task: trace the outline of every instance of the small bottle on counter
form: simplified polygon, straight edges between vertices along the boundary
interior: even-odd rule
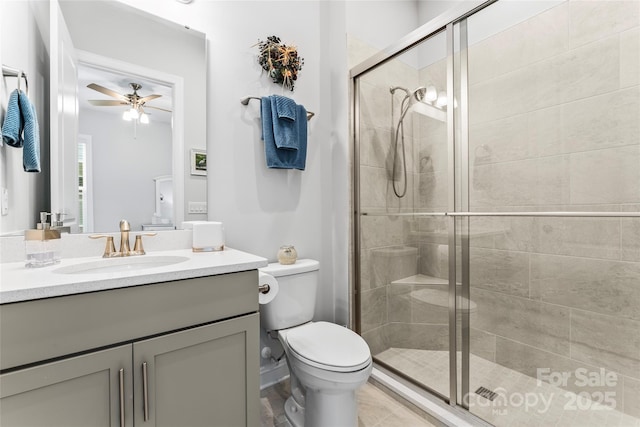
[[[61,248],[60,231],[51,229],[47,219],[50,214],[46,212],[40,212],[40,218],[41,222],[37,224],[37,229],[25,230],[25,267],[30,268],[42,267],[59,263],[61,259]]]

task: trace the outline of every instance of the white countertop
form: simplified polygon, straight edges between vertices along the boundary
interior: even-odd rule
[[[234,249],[227,248],[223,251],[215,252],[194,253],[191,249],[184,249],[149,252],[145,255],[132,257],[139,258],[158,256],[168,256],[187,257],[186,261],[175,264],[132,271],[62,274],[54,271],[61,268],[103,260],[111,261],[100,257],[89,257],[64,259],[58,264],[40,268],[25,268],[24,261],[0,264],[0,304],[12,303],[54,297],[155,283],[252,270],[269,265],[267,259]]]

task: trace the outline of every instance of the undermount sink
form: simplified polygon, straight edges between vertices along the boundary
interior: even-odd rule
[[[98,274],[107,273],[128,272],[147,269],[167,266],[177,264],[189,260],[189,257],[160,255],[154,256],[143,255],[139,256],[116,258],[110,258],[62,267],[52,271],[55,273],[62,274]]]

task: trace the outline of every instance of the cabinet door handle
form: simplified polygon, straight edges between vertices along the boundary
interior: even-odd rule
[[[143,388],[143,400],[144,420],[145,422],[149,420],[148,401],[148,385],[147,366],[147,362],[143,362],[142,365]]]
[[[119,371],[119,393],[120,415],[120,427],[125,427],[125,413],[124,390],[124,369],[121,368]]]

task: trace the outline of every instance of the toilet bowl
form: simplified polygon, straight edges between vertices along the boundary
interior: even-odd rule
[[[279,292],[270,302],[260,306],[261,326],[269,332],[277,332],[277,338],[283,346],[290,373],[291,395],[285,403],[285,413],[288,421],[294,427],[357,427],[357,411],[356,392],[369,378],[372,368],[372,360],[369,347],[362,337],[345,327],[324,321],[312,322],[316,294],[318,262],[311,260],[299,260],[289,267],[273,263],[260,271],[273,275],[278,281]]]

